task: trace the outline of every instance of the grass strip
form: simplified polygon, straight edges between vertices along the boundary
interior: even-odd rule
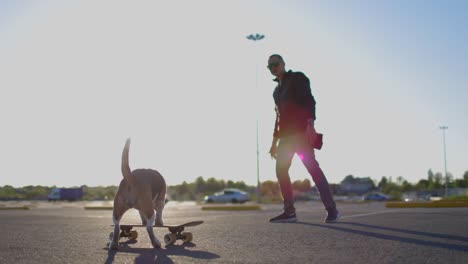
[[[31,209],[27,206],[21,206],[17,207],[0,207],[0,210],[27,210]]]
[[[468,201],[464,200],[440,200],[442,201],[420,202],[387,202],[386,205],[387,208],[443,208],[464,207],[468,207]]]

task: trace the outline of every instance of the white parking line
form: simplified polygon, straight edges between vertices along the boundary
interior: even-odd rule
[[[374,215],[389,213],[398,212],[403,211],[401,210],[386,210],[384,211],[380,211],[367,213],[351,215],[344,215],[340,217],[340,219],[347,218],[351,218],[367,216]]]

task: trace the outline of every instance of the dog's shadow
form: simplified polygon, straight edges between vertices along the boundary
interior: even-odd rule
[[[200,259],[204,259],[209,260],[219,258],[220,256],[216,254],[210,252],[197,250],[190,250],[186,248],[192,248],[197,245],[193,243],[186,243],[173,245],[169,245],[160,249],[150,248],[143,248],[129,247],[130,244],[135,244],[137,241],[127,241],[119,243],[119,247],[118,251],[109,251],[105,264],[113,263],[115,257],[119,252],[124,253],[137,254],[134,263],[174,263],[170,257],[171,256],[183,256]],[[109,250],[106,246],[105,250]]]

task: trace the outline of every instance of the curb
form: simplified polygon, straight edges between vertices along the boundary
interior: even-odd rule
[[[245,205],[247,206],[239,205],[222,205],[220,206],[202,206],[201,209],[202,210],[224,211],[237,211],[256,210],[261,210],[261,207],[257,205]]]
[[[443,201],[421,202],[387,202],[386,204],[386,208],[445,208],[464,207],[468,207],[468,201],[466,200],[441,200]]]
[[[19,207],[0,207],[0,210],[27,210],[31,209],[27,206],[23,206]]]

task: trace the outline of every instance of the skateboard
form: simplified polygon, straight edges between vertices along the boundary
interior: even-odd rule
[[[185,227],[190,227],[199,225],[203,223],[203,221],[193,221],[179,225],[154,225],[153,228],[168,228],[169,233],[164,236],[164,241],[166,245],[170,245],[174,244],[177,240],[181,240],[185,243],[193,241],[193,234],[190,232],[184,232]],[[135,230],[131,230],[135,227],[147,227],[141,224],[135,225],[121,224],[120,229],[121,231],[119,235],[119,239],[123,237],[127,238],[130,240],[135,240],[138,236],[138,232]],[[112,231],[109,236],[110,241],[114,235]],[[115,225],[110,225],[113,226]]]

